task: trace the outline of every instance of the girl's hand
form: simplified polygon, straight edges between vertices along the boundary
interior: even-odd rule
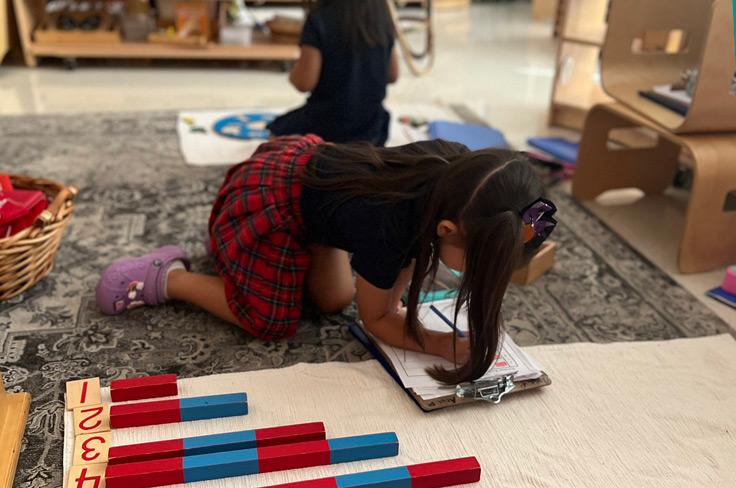
[[[438,332],[420,328],[419,332],[422,336],[421,345],[409,337],[406,328],[406,315],[404,309],[396,309],[396,300],[400,286],[393,290],[385,290],[377,288],[358,275],[356,281],[358,313],[366,329],[377,338],[389,345],[413,351],[422,352],[443,358],[458,365],[465,364],[470,356],[469,341],[464,338],[455,338],[453,333]]]

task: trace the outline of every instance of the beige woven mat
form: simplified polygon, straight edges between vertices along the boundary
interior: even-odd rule
[[[319,420],[325,421],[330,437],[396,430],[401,446],[400,457],[188,485],[192,487],[258,486],[467,455],[477,455],[483,468],[482,487],[610,487],[736,487],[736,342],[728,335],[714,337],[655,342],[620,343],[607,345],[577,344],[527,348],[549,374],[554,384],[540,391],[507,398],[500,406],[480,405],[427,414],[421,412],[375,362],[357,363],[302,364],[286,369],[204,377],[185,381],[182,396],[247,390],[252,410],[248,416],[227,420],[114,431],[116,444]]]

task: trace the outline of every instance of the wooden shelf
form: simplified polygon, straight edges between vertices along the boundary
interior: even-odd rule
[[[438,10],[467,10],[470,6],[471,0],[434,0],[434,7]]]
[[[550,125],[556,125],[577,130],[581,129],[586,113],[593,105],[612,101],[597,81],[598,75],[598,56],[599,50],[596,46],[566,41],[562,41],[558,51],[558,64],[552,98],[549,121]]]
[[[565,0],[560,44],[557,55],[557,64],[551,100],[548,124],[578,130],[582,129],[586,113],[594,104],[612,101],[605,93],[597,80],[599,71],[598,60],[606,32],[606,14],[608,7],[608,0]]]
[[[587,31],[578,31],[565,34],[562,38],[563,41],[590,45],[599,47],[602,46],[605,35],[605,31],[603,33],[593,30]]]
[[[37,57],[53,57],[69,59],[80,58],[119,58],[166,59],[259,60],[294,61],[299,57],[299,47],[295,44],[272,42],[268,36],[254,36],[254,43],[246,46],[224,45],[212,42],[204,46],[182,46],[170,44],[135,42],[124,42],[112,44],[92,43],[39,43],[34,40],[33,31],[38,24],[37,18],[40,14],[31,8],[32,2],[25,0],[12,0],[25,60],[27,66],[37,66]]]
[[[590,42],[595,42],[599,45],[603,43],[606,31],[606,13],[608,6],[608,0],[569,0],[566,5],[564,28],[563,27],[562,38],[580,39],[584,39]]]
[[[67,58],[136,58],[159,59],[206,59],[229,60],[297,60],[299,53],[298,45],[274,44],[260,43],[247,46],[222,45],[214,43],[210,43],[202,47],[196,47],[149,43],[124,43],[117,44],[72,44],[68,43],[58,44],[33,44],[31,48],[33,55],[41,57],[45,56]]]

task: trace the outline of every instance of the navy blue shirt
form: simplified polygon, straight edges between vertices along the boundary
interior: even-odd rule
[[[378,202],[365,197],[355,197],[345,200],[339,192],[316,189],[304,186],[299,200],[308,241],[351,252],[351,266],[356,273],[377,288],[384,289],[392,288],[402,269],[408,266],[417,255],[419,227],[423,217],[424,194],[416,198],[395,203]],[[402,146],[397,149],[410,153],[438,154],[439,149],[434,141],[423,141]],[[317,177],[326,178],[335,173],[326,170],[324,161],[317,153],[309,163]],[[464,145],[456,144],[457,150],[461,152],[469,151]]]
[[[383,145],[379,140],[382,132],[384,141],[388,130],[389,115],[382,105],[386,92],[393,43],[387,46],[351,46],[347,35],[343,34],[340,22],[333,10],[327,6],[314,9],[307,17],[301,36],[300,45],[313,47],[321,51],[322,65],[319,81],[308,99],[305,109],[305,131],[315,133],[332,142],[368,141]]]

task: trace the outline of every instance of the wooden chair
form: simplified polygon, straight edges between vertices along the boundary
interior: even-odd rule
[[[683,160],[693,169],[694,179],[677,263],[682,272],[700,272],[736,263],[736,97],[730,93],[731,81],[736,71],[734,52],[734,26],[730,0],[611,0],[608,29],[601,56],[601,78],[604,89],[618,103],[598,104],[588,113],[583,130],[576,171],[573,181],[573,195],[579,199],[591,199],[610,189],[636,187],[648,194],[662,193],[673,180],[683,147],[690,157]],[[682,116],[640,96],[639,91],[678,81],[681,70],[697,67],[699,75],[687,115]],[[652,147],[623,147],[610,144],[613,129],[646,127],[657,135]]]
[[[678,166],[678,156],[684,146],[693,157],[686,159],[692,166],[694,176],[678,258],[679,269],[684,273],[701,272],[736,263],[736,134],[697,134],[679,135],[665,129],[620,104],[597,104],[589,111],[583,131],[572,189],[574,197],[581,200],[593,199],[605,191],[613,189],[635,187],[649,194],[662,193],[672,182]],[[611,130],[644,127],[657,132],[657,141],[653,147],[644,148],[610,147],[609,142]]]
[[[730,94],[731,82],[736,72],[736,59],[734,55],[734,26],[731,0],[611,0],[609,24],[601,56],[601,80],[603,88],[610,96],[662,126],[676,133],[709,132],[736,132],[736,96]],[[690,108],[685,117],[639,95],[639,90],[651,90],[654,85],[673,83],[679,79],[681,70],[696,67],[699,73]],[[679,46],[636,52],[634,44],[669,33],[678,34]]]

